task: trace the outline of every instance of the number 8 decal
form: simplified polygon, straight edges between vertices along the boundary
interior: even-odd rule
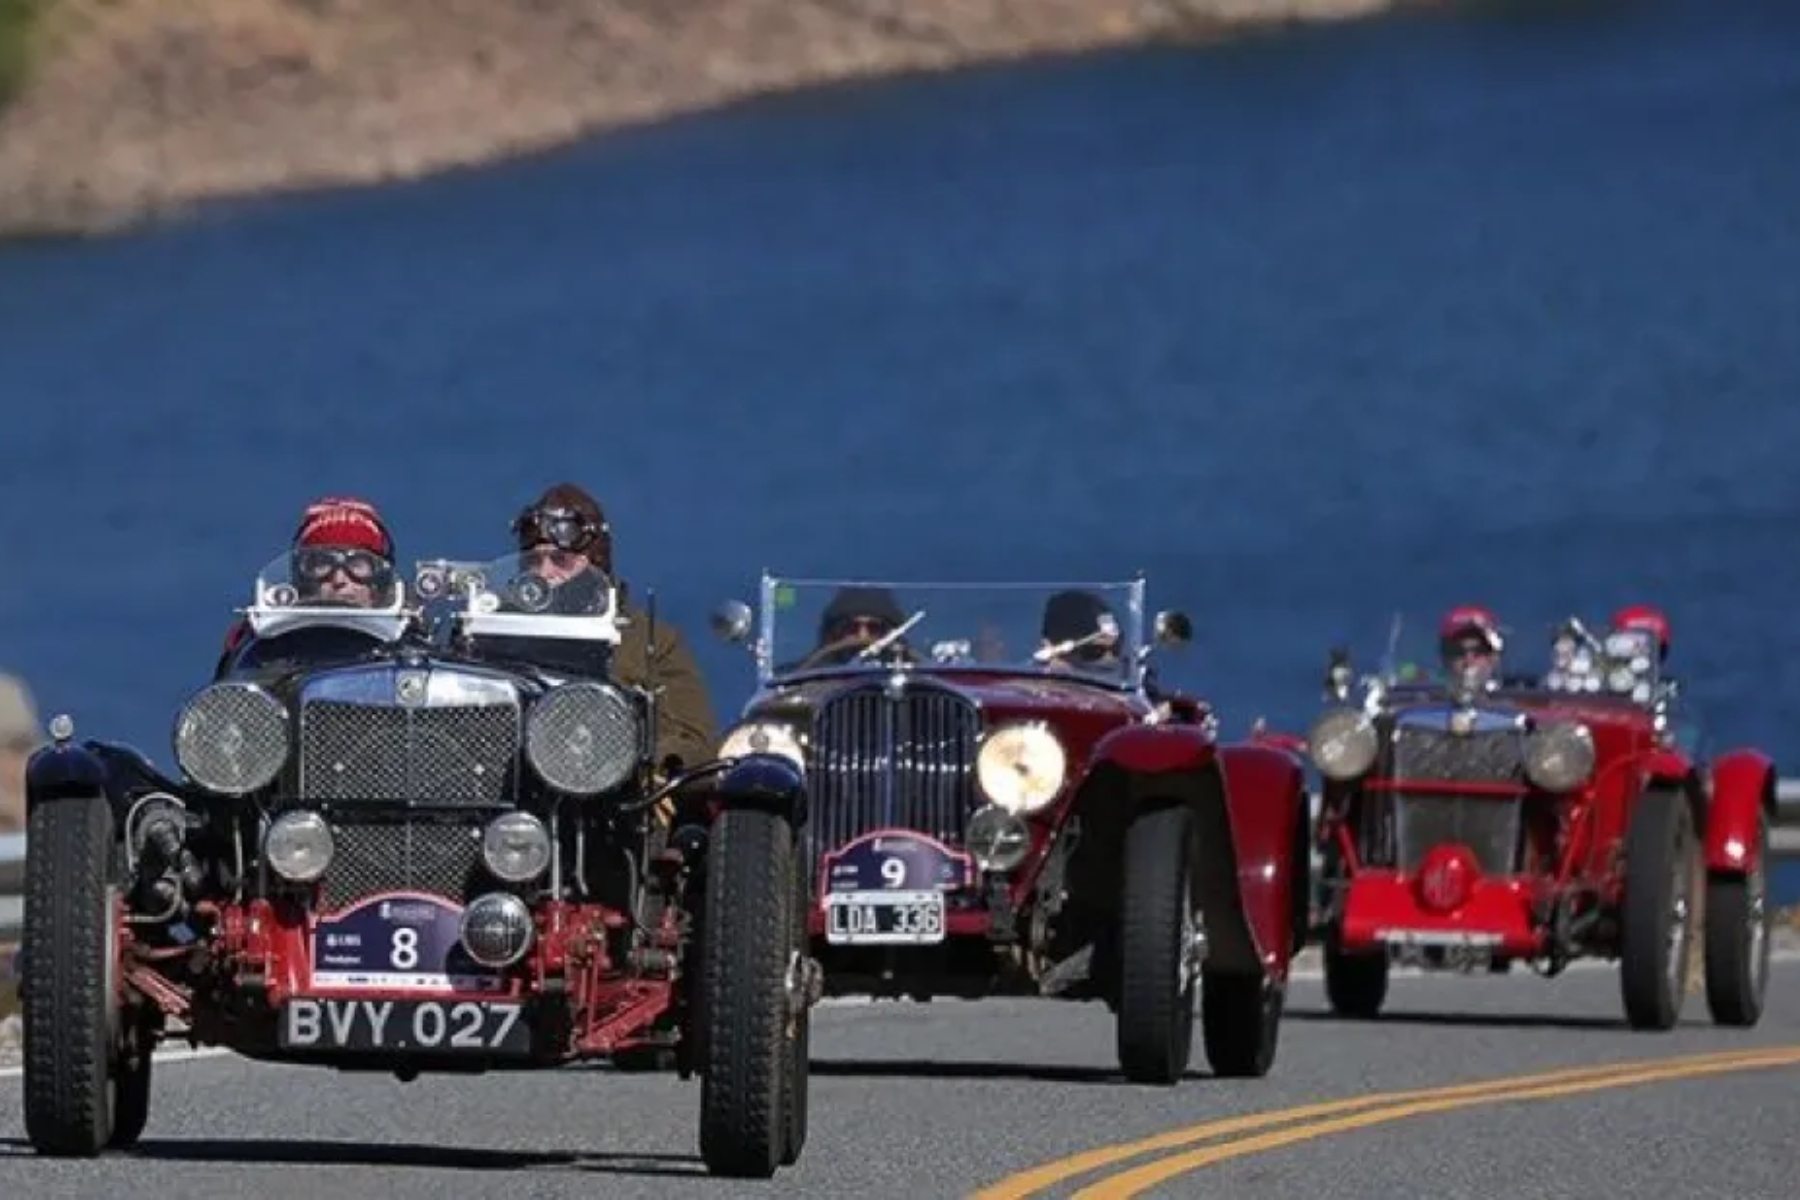
[[[391,938],[390,963],[397,970],[412,970],[417,966],[419,957],[417,945],[418,941],[418,932],[409,926],[395,929]]]
[[[897,889],[903,886],[906,880],[907,870],[904,859],[896,857],[887,857],[882,861],[880,870],[886,887],[892,889]]]

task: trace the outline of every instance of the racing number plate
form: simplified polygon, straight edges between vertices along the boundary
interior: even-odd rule
[[[827,941],[831,944],[935,944],[943,941],[945,934],[945,903],[942,891],[858,891],[830,893],[825,896]]]
[[[455,1000],[334,998],[301,998],[289,999],[282,1008],[279,1026],[280,1046],[285,1050],[438,1053],[467,1053],[508,1056],[528,1056],[532,1048],[531,1033],[519,1003],[482,1000]]]

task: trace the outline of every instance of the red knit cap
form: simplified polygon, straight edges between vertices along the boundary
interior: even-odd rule
[[[317,500],[306,509],[295,537],[295,546],[323,546],[361,549],[391,560],[394,543],[375,506],[356,498],[332,496]]]

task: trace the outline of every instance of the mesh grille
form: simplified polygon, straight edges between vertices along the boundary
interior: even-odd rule
[[[808,769],[814,813],[806,831],[808,865],[815,878],[820,855],[879,827],[913,829],[960,847],[974,802],[974,768],[981,723],[975,704],[952,692],[916,688],[895,699],[872,687],[840,695],[820,707],[814,726]]]
[[[1506,783],[1523,783],[1524,740],[1521,731],[1501,730],[1462,734],[1416,727],[1403,727],[1395,730],[1391,751],[1391,774],[1395,779]]]
[[[408,707],[314,700],[304,706],[301,723],[301,758],[298,799],[311,802],[374,800],[463,804],[498,804],[507,798],[519,747],[518,710],[511,704],[467,706]]]
[[[1473,852],[1484,874],[1509,875],[1515,873],[1520,850],[1521,799],[1517,797],[1495,797],[1407,792],[1393,796],[1398,868],[1408,872],[1416,870],[1434,847],[1447,843],[1462,843]]]
[[[321,904],[328,909],[340,909],[375,893],[399,890],[424,891],[464,904],[477,891],[492,890],[481,882],[487,878],[479,859],[482,824],[464,818],[452,822],[415,819],[380,822],[332,822],[336,853],[322,881]]]

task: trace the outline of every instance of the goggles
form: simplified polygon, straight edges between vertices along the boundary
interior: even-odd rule
[[[322,583],[340,570],[356,583],[371,584],[386,577],[391,571],[390,564],[382,557],[366,550],[347,548],[323,547],[303,547],[293,553],[293,570],[297,580],[314,583]]]
[[[849,637],[855,634],[871,637],[885,636],[895,628],[894,623],[883,618],[867,616],[851,616],[836,620],[828,627],[826,641],[834,641]]]
[[[512,521],[511,530],[518,535],[521,547],[527,548],[547,543],[564,552],[582,553],[592,546],[606,529],[604,524],[598,524],[573,509],[527,507]]]

